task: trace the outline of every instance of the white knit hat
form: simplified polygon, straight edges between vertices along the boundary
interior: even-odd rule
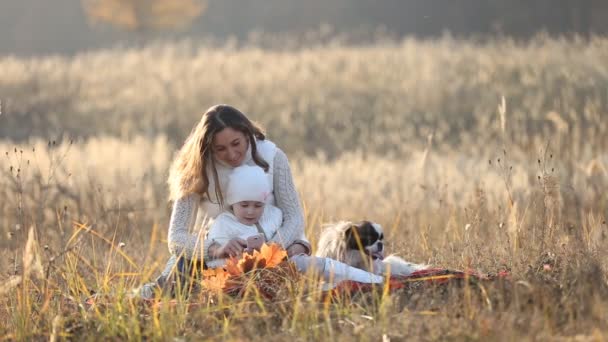
[[[244,166],[235,167],[230,175],[225,200],[229,206],[242,201],[249,201],[266,202],[270,194],[270,186],[268,178],[262,167],[256,166],[242,165]]]

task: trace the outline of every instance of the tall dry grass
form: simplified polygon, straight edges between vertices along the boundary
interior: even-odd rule
[[[608,82],[608,70],[604,62],[608,57],[608,41],[600,36],[585,41],[540,38],[523,45],[506,39],[483,43],[449,38],[427,41],[411,39],[368,46],[350,46],[331,43],[294,50],[263,50],[256,46],[213,46],[186,41],[173,44],[157,43],[141,49],[119,48],[80,54],[73,57],[48,57],[21,59],[8,56],[0,57],[0,91],[2,95],[4,116],[0,128],[0,135],[22,140],[33,135],[53,140],[67,134],[72,137],[87,137],[102,134],[122,137],[167,135],[172,142],[181,143],[203,111],[217,102],[233,104],[261,121],[288,152],[312,154],[321,149],[331,158],[344,151],[363,150],[380,153],[407,154],[409,146],[425,146],[427,135],[433,133],[435,146],[446,151],[455,146],[473,153],[495,143],[495,131],[487,128],[495,124],[496,107],[502,96],[506,98],[509,111],[509,137],[512,143],[530,149],[543,143],[551,135],[555,147],[578,156],[605,150],[607,132],[601,122],[608,106],[605,86]],[[596,144],[585,144],[589,138]]]
[[[600,61],[606,54],[606,41],[599,37],[589,42],[544,39],[524,46],[505,41],[483,44],[447,39],[425,42],[413,41],[365,47],[326,46],[292,52],[265,51],[254,47],[213,49],[183,45],[158,45],[139,50],[116,49],[85,54],[72,58],[51,57],[32,60],[1,59],[3,103],[0,130],[19,139],[0,143],[0,271],[0,335],[7,339],[153,339],[157,340],[209,338],[231,340],[262,338],[271,340],[488,339],[603,339],[607,333],[606,226],[608,173],[605,67]],[[220,99],[236,105],[267,126],[270,137],[288,152],[307,218],[307,234],[314,244],[322,223],[340,219],[371,219],[385,226],[389,249],[413,261],[457,269],[472,268],[487,272],[508,268],[514,277],[510,283],[426,293],[374,294],[324,303],[312,280],[304,277],[278,301],[268,302],[253,294],[244,300],[203,295],[196,308],[179,299],[174,306],[146,307],[128,296],[130,290],[157,275],[168,255],[165,238],[170,212],[165,182],[171,157],[204,108]],[[99,307],[89,308],[82,302],[92,291],[102,294]]]

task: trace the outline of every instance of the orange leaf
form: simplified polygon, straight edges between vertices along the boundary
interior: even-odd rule
[[[287,252],[281,247],[277,244],[269,244],[271,245],[264,244],[261,248],[260,253],[260,257],[265,259],[265,268],[271,268],[275,267],[281,263],[287,256]]]
[[[202,270],[202,276],[205,277],[209,277],[216,276],[218,272],[220,272],[218,268],[208,268],[210,269],[206,269]]]
[[[243,273],[246,273],[254,269],[258,268],[259,260],[257,251],[254,251],[254,254],[243,254],[243,256],[239,262],[238,261],[238,266]]]
[[[203,271],[203,277],[202,284],[206,289],[217,292],[222,292],[230,275],[230,274],[220,267],[216,269],[211,269]]]
[[[239,266],[239,262],[237,258],[231,257],[231,258],[227,260],[225,267],[226,271],[231,275],[234,276],[238,276],[242,274],[243,272],[241,268]]]

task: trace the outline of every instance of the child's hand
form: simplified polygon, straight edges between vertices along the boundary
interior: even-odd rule
[[[247,242],[245,240],[238,238],[234,238],[229,241],[223,246],[218,249],[216,253],[217,257],[221,258],[230,257],[240,257],[244,250],[247,246]]]
[[[249,236],[247,239],[247,252],[251,253],[254,249],[259,251],[264,243],[265,243],[265,239],[263,235],[259,234],[257,235]]]

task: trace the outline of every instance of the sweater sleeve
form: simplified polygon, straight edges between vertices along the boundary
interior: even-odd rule
[[[274,171],[273,182],[276,205],[283,213],[283,220],[282,225],[270,241],[278,243],[285,248],[289,246],[296,240],[301,239],[304,235],[304,219],[299,197],[294,184],[292,175],[287,157],[282,150],[277,149],[273,165]]]
[[[168,244],[170,252],[177,256],[184,256],[189,259],[201,259],[202,240],[201,231],[194,234],[190,232],[195,224],[200,197],[196,194],[190,194],[175,201],[173,206],[168,233]]]

